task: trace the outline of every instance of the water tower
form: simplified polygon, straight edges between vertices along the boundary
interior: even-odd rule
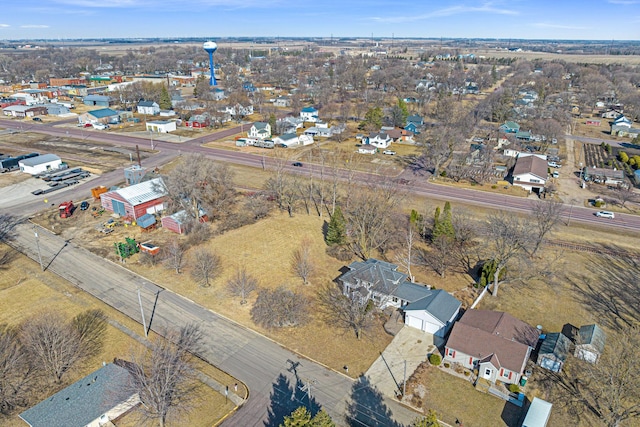
[[[215,86],[217,85],[215,77],[214,70],[213,54],[217,49],[217,44],[212,41],[208,41],[203,44],[204,50],[209,53],[210,71],[210,86]]]

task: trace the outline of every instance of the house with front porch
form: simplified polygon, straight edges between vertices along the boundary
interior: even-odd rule
[[[397,271],[398,265],[371,258],[364,261],[355,261],[348,266],[348,271],[341,275],[337,280],[342,287],[343,294],[348,297],[367,301],[371,300],[382,310],[389,308],[399,309],[403,312],[405,325],[409,326],[440,337],[445,337],[459,313],[461,303],[450,294],[443,290],[434,290],[425,285],[409,282],[407,274]]]
[[[499,128],[502,132],[507,133],[517,133],[520,129],[520,125],[517,123],[512,121],[508,121],[499,127]]]
[[[303,121],[310,122],[317,122],[319,119],[318,114],[318,110],[313,107],[304,107],[300,112],[300,117]]]
[[[160,108],[159,104],[153,101],[140,101],[137,106],[137,111],[139,114],[150,115],[156,115],[160,113]]]
[[[272,132],[270,124],[265,122],[255,122],[251,127],[248,132],[248,137],[253,138],[264,139],[268,139],[272,137]]]
[[[445,347],[444,360],[452,363],[456,363],[468,369],[477,369],[479,378],[484,378],[494,383],[499,380],[504,383],[517,384],[522,376],[530,356],[539,339],[539,333],[537,329],[507,313],[487,310],[467,310],[458,322],[454,324],[452,330]]]
[[[368,138],[368,144],[373,146],[379,149],[387,149],[391,145],[392,139],[387,132],[380,132],[371,134]]]

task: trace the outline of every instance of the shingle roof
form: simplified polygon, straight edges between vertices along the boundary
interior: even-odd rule
[[[448,347],[479,359],[484,359],[495,355],[501,366],[515,372],[520,372],[526,363],[530,348],[535,347],[539,334],[537,329],[506,313],[482,310],[467,310],[460,320],[455,323],[446,345]]]
[[[22,413],[19,416],[32,427],[64,427],[85,426],[116,406],[132,397],[135,393],[131,391],[129,373],[126,369],[114,364],[108,364]]]
[[[526,156],[525,157],[519,156],[516,162],[513,172],[513,177],[529,173],[544,180],[546,180],[548,176],[548,165],[546,161],[541,158],[534,155]]]
[[[268,123],[264,122],[255,122],[253,126],[258,130],[265,130],[267,127]]]
[[[578,340],[577,345],[590,345],[596,350],[600,353],[602,353],[605,346],[606,336],[603,330],[599,326],[595,324],[581,326],[578,332]]]
[[[157,105],[154,101],[142,101],[138,103],[138,106],[147,107],[153,107],[155,103]]]
[[[429,290],[426,296],[403,307],[403,311],[418,310],[424,310],[428,312],[439,320],[444,324],[449,321],[460,307],[462,303],[445,291],[440,289],[438,290]]]
[[[113,116],[117,116],[118,112],[108,108],[103,108],[105,109],[101,109],[90,111],[87,113],[97,118],[101,118]]]
[[[29,158],[21,160],[19,163],[30,167],[54,161],[61,161],[60,157],[54,154],[45,154],[38,156]]]
[[[167,194],[164,182],[161,177],[150,180],[114,191],[121,196],[125,200],[133,206],[134,206],[163,197]]]
[[[366,283],[372,285],[370,290],[389,295],[397,288],[399,284],[405,282],[408,276],[406,274],[396,271],[397,266],[393,264],[375,259],[371,258],[363,262],[355,261],[349,265],[349,270],[339,278],[344,282],[355,284]]]
[[[569,348],[571,343],[569,339],[561,333],[549,333],[546,337],[542,343],[538,353],[540,355],[549,354],[553,354],[558,360],[565,361],[567,356],[569,352]]]

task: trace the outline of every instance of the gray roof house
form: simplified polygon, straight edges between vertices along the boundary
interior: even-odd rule
[[[31,427],[80,427],[88,425],[103,425],[123,414],[140,402],[138,396],[130,385],[131,379],[129,372],[126,368],[110,363],[34,406],[19,415]]]
[[[606,340],[606,336],[603,330],[595,324],[581,326],[579,329],[576,338],[574,356],[580,359],[594,364],[598,362],[600,356],[604,350]]]
[[[547,369],[553,372],[560,372],[569,352],[570,352],[571,340],[562,333],[549,333],[546,336],[540,347],[538,353],[537,364],[543,368]]]
[[[349,270],[338,278],[338,282],[342,285],[344,295],[354,298],[372,299],[382,309],[389,307],[400,308],[404,313],[406,325],[410,326],[441,337],[447,333],[458,314],[461,304],[458,300],[443,290],[433,290],[424,285],[409,282],[407,274],[397,271],[398,265],[371,258],[363,262],[355,261],[348,266]]]

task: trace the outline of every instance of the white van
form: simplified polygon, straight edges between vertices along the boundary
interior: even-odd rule
[[[614,213],[609,211],[600,211],[596,213],[597,218],[598,217],[605,218],[614,219],[615,217]]]

